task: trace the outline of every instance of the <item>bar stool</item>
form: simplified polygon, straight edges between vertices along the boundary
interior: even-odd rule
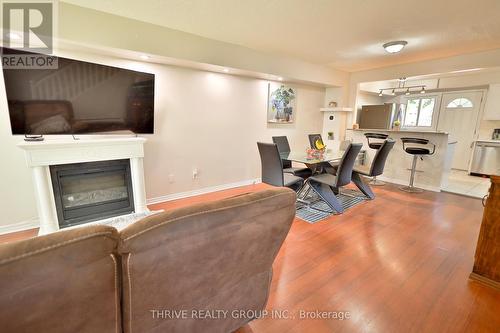
[[[413,155],[413,159],[412,164],[410,180],[409,186],[401,187],[400,190],[411,193],[419,193],[424,191],[419,188],[414,187],[414,178],[416,170],[417,159],[419,156],[422,161],[424,155],[434,155],[436,146],[432,143],[430,143],[428,139],[415,138],[411,138],[405,137],[401,138],[403,145],[403,150],[407,153]],[[432,152],[429,148],[430,144],[432,147]],[[406,145],[410,144],[410,147],[406,146]]]
[[[379,133],[366,133],[364,134],[367,140],[369,148],[373,149],[378,151],[381,148],[388,136],[387,134]],[[385,185],[385,182],[376,179],[375,175],[369,183],[370,185],[377,186],[381,186]]]

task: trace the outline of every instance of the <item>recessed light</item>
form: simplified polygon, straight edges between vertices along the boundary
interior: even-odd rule
[[[224,68],[223,71],[223,72],[228,73],[229,71],[229,69],[228,68]]]
[[[147,60],[151,58],[147,55],[140,55],[140,58],[143,60]]]
[[[392,41],[394,42],[390,42],[383,44],[383,48],[389,53],[397,53],[399,52],[408,44],[407,41]]]
[[[10,38],[8,39],[15,40],[20,40],[21,38],[22,37],[18,34],[10,32],[9,34],[8,32],[7,36]]]
[[[283,81],[283,78],[282,77],[278,77],[279,82],[280,81]]]

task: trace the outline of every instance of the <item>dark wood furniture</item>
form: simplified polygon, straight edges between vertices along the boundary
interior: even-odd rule
[[[485,198],[485,207],[479,236],[475,254],[475,260],[473,270],[470,277],[472,279],[494,287],[500,290],[500,176],[491,176],[491,186],[486,200]]]

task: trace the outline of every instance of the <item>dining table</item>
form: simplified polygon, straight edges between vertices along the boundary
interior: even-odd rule
[[[333,151],[328,151],[319,157],[312,157],[308,155],[306,151],[300,151],[280,152],[280,159],[304,164],[314,172],[318,172],[321,168],[321,164],[325,163],[329,163],[334,165],[340,163],[345,151],[341,150],[337,150]],[[302,189],[299,190],[297,194],[297,202],[308,205],[311,203],[306,200],[306,198],[310,190],[309,186],[313,186],[316,193],[320,196],[321,200],[325,201],[329,207],[340,213],[343,212],[343,209],[335,194],[336,194],[332,188],[324,184],[311,184],[306,180]]]
[[[280,153],[280,158],[283,160],[288,160],[294,162],[302,163],[306,165],[306,166],[310,168],[314,168],[318,165],[325,162],[332,163],[339,162],[342,158],[344,151],[342,150],[338,150],[334,151],[328,151],[323,154],[320,158],[313,158],[309,157],[306,151],[296,151],[284,152]]]

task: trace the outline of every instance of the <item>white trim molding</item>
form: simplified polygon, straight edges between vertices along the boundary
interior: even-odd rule
[[[148,205],[180,199],[205,194],[238,187],[257,184],[261,182],[261,178],[255,178],[257,179],[252,179],[236,182],[218,185],[188,191],[176,193],[169,194],[152,198],[146,200]]]
[[[23,231],[31,229],[34,229],[39,227],[39,221],[37,218],[33,218],[28,220],[6,225],[0,225],[0,235],[6,234]]]

